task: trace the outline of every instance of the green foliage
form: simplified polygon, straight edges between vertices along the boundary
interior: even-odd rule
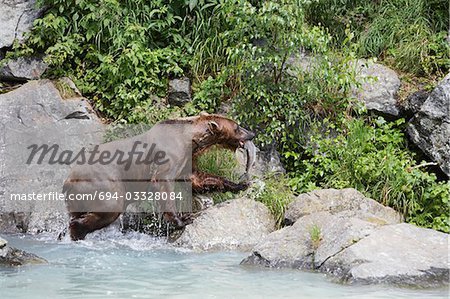
[[[310,227],[309,232],[311,243],[315,251],[319,246],[320,244],[321,239],[322,241],[322,236],[321,229],[318,225],[314,225]]]
[[[445,38],[448,27],[448,0],[391,0],[375,1],[353,0],[263,0],[172,0],[130,1],[104,0],[96,1],[40,0],[48,9],[44,17],[36,21],[26,45],[14,44],[15,52],[7,56],[29,55],[45,51],[47,61],[50,65],[50,77],[69,76],[102,113],[120,124],[106,137],[111,140],[131,133],[121,131],[120,126],[130,123],[153,124],[163,119],[192,115],[201,110],[215,113],[224,102],[231,102],[231,114],[243,125],[258,133],[256,141],[262,147],[275,143],[290,174],[290,184],[296,193],[320,187],[354,187],[369,196],[404,213],[409,222],[449,232],[448,210],[449,184],[437,181],[435,176],[424,171],[405,146],[405,138],[398,128],[401,124],[386,124],[381,119],[375,122],[346,118],[357,108],[350,95],[356,81],[350,62],[358,54],[365,57],[376,56],[400,69],[417,74],[439,74],[450,69],[450,48]],[[249,194],[269,207],[281,226],[287,204],[293,199],[286,177],[270,175],[250,189]],[[231,152],[214,150],[199,158],[199,166],[205,171],[237,181],[236,161]],[[169,78],[186,75],[193,79],[194,101],[183,107],[171,107],[164,99]],[[214,195],[216,201],[228,199],[231,195]]]
[[[193,88],[195,93],[193,100],[193,105],[198,109],[202,111],[211,112],[215,112],[222,102],[226,99],[229,94],[229,89],[226,85],[228,78],[220,73],[218,76],[214,78],[210,76],[199,84]]]
[[[287,207],[292,201],[294,197],[288,183],[289,181],[285,175],[269,173],[264,179],[263,181],[257,180],[253,182],[249,192],[249,197],[261,202],[266,205],[274,217],[278,228],[281,228],[284,218],[285,211]]]
[[[450,68],[450,46],[445,38],[447,33],[449,21],[449,2],[445,0],[398,0],[376,1],[352,0],[319,0],[311,3],[307,10],[308,20],[315,24],[322,24],[333,34],[337,45],[345,38],[344,30],[349,27],[357,36],[359,43],[359,54],[367,57],[374,56],[383,58],[397,68],[411,73],[418,74],[446,73]]]
[[[36,20],[28,45],[22,48],[20,53],[27,53],[44,50],[46,54],[46,60],[52,68],[50,76],[70,75],[83,93],[93,99],[97,109],[114,119],[124,119],[133,118],[132,110],[153,95],[165,96],[167,78],[182,74],[186,59],[180,50],[186,44],[181,35],[182,17],[178,14],[180,10],[177,1],[124,1],[106,0],[98,1],[86,0],[80,1],[52,0],[42,0],[39,4],[48,6],[49,10],[43,18]]]
[[[248,50],[250,41],[252,35],[251,31],[256,29],[252,25],[252,17],[255,13],[255,8],[248,1],[243,0],[216,1],[212,0],[196,6],[194,11],[192,12],[193,18],[188,24],[192,29],[190,50],[193,56],[190,63],[192,74],[197,80],[201,81],[211,75],[230,72],[230,76],[234,75],[238,77],[234,80],[239,80],[243,66],[251,51],[237,51],[243,48]]]
[[[198,157],[197,165],[200,170],[208,173],[224,177],[232,181],[239,181],[239,176],[237,171],[238,169],[238,163],[234,152],[221,148],[217,147],[213,147]]]
[[[217,175],[228,179],[234,182],[238,182],[240,178],[238,172],[239,166],[234,153],[232,151],[224,149],[218,147],[214,147],[209,150],[198,157],[197,165],[198,169],[206,173]],[[217,203],[225,201],[236,197],[236,195],[230,192],[224,193],[212,193],[211,196],[214,202]]]
[[[342,129],[334,130],[333,134],[338,134],[335,138],[321,134],[312,138],[306,152],[310,158],[298,162],[296,166],[296,174],[290,182],[298,193],[321,187],[328,188],[343,188],[352,187],[362,192],[367,196],[372,198],[403,213],[407,221],[447,232],[449,231],[449,209],[450,187],[449,182],[437,182],[435,175],[427,173],[421,169],[421,165],[416,165],[413,155],[406,150],[404,137],[398,127],[402,124],[403,120],[392,123],[386,123],[381,117],[375,121],[367,123],[360,119],[348,120],[344,121]],[[299,157],[296,153],[288,153],[292,156]]]
[[[300,67],[293,63],[287,66],[284,58],[293,54],[300,55],[292,49],[289,55],[283,54],[277,51],[267,51],[264,56],[264,60],[272,61],[275,66],[263,72],[259,70],[247,79],[240,94],[234,100],[233,104],[236,117],[257,133],[257,142],[263,147],[275,141],[278,149],[282,155],[286,152],[301,149],[305,142],[305,130],[317,119],[328,117],[335,118],[352,108],[352,100],[350,96],[352,87],[357,85],[354,71],[349,64],[354,55],[350,47],[338,54],[332,52],[329,46],[329,36],[317,28],[312,28],[306,31],[298,33],[301,37],[294,38],[305,41],[305,49],[309,49],[313,54],[308,58],[297,57]],[[289,169],[291,161],[284,160]],[[276,61],[284,61],[277,68]],[[277,44],[272,48],[278,48]]]

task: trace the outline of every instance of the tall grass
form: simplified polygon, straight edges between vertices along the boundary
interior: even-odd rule
[[[449,24],[449,2],[445,0],[390,0],[376,1],[354,0],[320,0],[310,5],[308,11],[308,19],[315,24],[322,23],[335,37],[336,44],[339,45],[344,39],[345,28],[351,28],[359,42],[359,54],[363,56],[372,56],[379,57],[395,67],[404,71],[418,75],[427,75],[435,73],[446,73],[450,67],[450,47],[445,39]]]
[[[233,152],[218,147],[214,147],[198,157],[197,166],[199,170],[203,172],[220,176],[234,182],[238,182],[240,176],[238,172],[239,165]],[[229,199],[236,198],[236,195],[230,192],[221,193],[219,192],[215,192],[210,194],[211,197],[215,203],[222,202]]]

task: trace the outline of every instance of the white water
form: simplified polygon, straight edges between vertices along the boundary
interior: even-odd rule
[[[122,234],[110,230],[106,232],[94,234],[85,241],[77,242],[64,241],[58,242],[47,236],[34,237],[26,236],[3,236],[11,245],[34,253],[47,259],[50,264],[27,266],[16,268],[0,268],[0,298],[136,298],[294,298],[298,299],[311,298],[448,298],[448,289],[416,290],[382,286],[346,286],[333,283],[325,275],[293,270],[265,269],[241,266],[238,264],[247,254],[234,252],[196,253],[183,249],[174,248],[161,240],[137,233]]]

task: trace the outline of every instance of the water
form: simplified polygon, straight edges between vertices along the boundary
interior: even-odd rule
[[[38,265],[15,268],[0,268],[0,298],[156,298],[294,298],[298,299],[313,298],[448,298],[448,289],[416,290],[382,286],[346,286],[334,283],[321,274],[311,273],[294,270],[279,270],[240,266],[239,263],[247,254],[236,252],[197,253],[184,249],[174,248],[162,241],[139,233],[122,234],[109,232],[89,236],[88,240],[75,243],[68,241],[58,242],[49,237],[5,236],[11,245],[35,253],[49,261],[48,265]]]

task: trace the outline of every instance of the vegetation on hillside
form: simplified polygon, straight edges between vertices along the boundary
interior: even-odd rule
[[[357,0],[320,0],[311,2],[307,9],[307,20],[313,24],[321,24],[327,28],[333,37],[335,43],[338,47],[345,38],[345,30],[350,28],[358,42],[358,55],[365,57],[378,57],[388,64],[403,71],[419,75],[431,75],[435,73],[446,73],[450,68],[450,45],[446,38],[449,27],[449,2],[445,0],[381,0],[377,1]]]
[[[450,68],[450,52],[445,37],[448,21],[448,0],[390,0],[374,1],[352,0],[266,0],[262,1],[246,0],[136,0],[130,1],[104,0],[96,1],[40,0],[48,9],[44,17],[36,21],[27,45],[16,45],[14,55],[28,55],[43,51],[50,66],[49,77],[69,76],[104,116],[126,123],[152,123],[165,118],[197,114],[201,110],[215,112],[225,103],[231,107],[230,115],[259,134],[256,142],[262,147],[275,144],[288,171],[288,178],[278,179],[266,178],[266,191],[257,192],[257,198],[269,206],[280,222],[291,191],[298,193],[321,187],[354,187],[369,196],[404,213],[409,222],[449,232],[448,201],[450,190],[449,182],[440,182],[420,164],[406,146],[401,121],[389,124],[366,114],[351,96],[351,88],[357,84],[349,62],[358,57],[375,57],[393,67],[413,75],[442,76]],[[187,75],[193,81],[194,101],[183,107],[172,107],[164,100],[168,79]],[[307,52],[314,59],[306,66],[296,67],[291,58]],[[204,160],[205,167],[221,158],[215,152]],[[275,183],[288,180],[292,190],[286,190]]]

